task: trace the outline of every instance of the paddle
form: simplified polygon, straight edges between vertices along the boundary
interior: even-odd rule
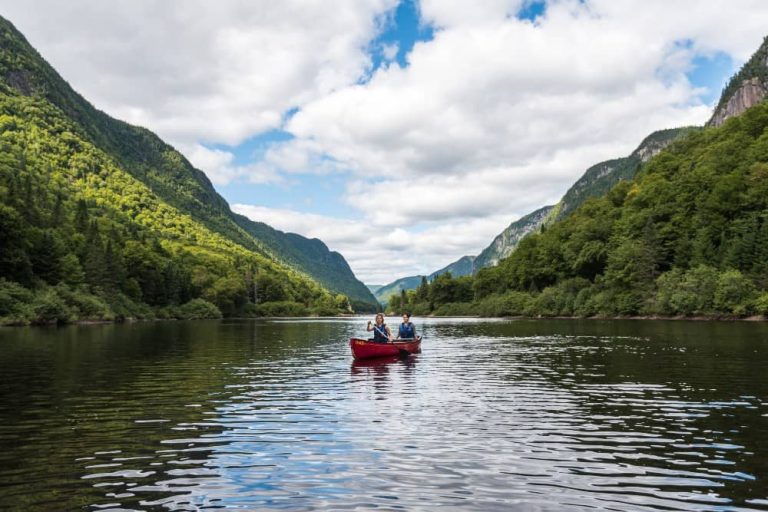
[[[395,347],[398,348],[398,352],[400,357],[403,358],[407,357],[411,355],[411,353],[403,348],[399,347]],[[391,342],[394,346],[395,341],[396,340],[391,341]]]
[[[387,342],[391,342],[391,335],[386,332],[383,328],[386,324],[382,324],[382,327],[377,326],[379,325],[373,324],[369,321],[368,324],[368,328],[369,332],[372,325],[374,333],[377,333],[381,336],[387,338]],[[375,338],[375,334],[374,335],[374,340]]]
[[[396,338],[398,339],[392,341],[393,345],[396,341],[403,342],[412,342],[421,339],[418,335],[413,338]],[[413,353],[399,347],[397,347],[399,352],[400,357],[406,357],[412,355]]]

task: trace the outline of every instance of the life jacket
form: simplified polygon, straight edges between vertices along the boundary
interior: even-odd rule
[[[381,326],[374,324],[373,326],[374,338],[374,342],[388,342],[388,338],[386,328],[386,324],[382,323]]]
[[[413,323],[409,322],[407,323],[401,323],[399,327],[399,337],[406,339],[415,338],[415,327]]]

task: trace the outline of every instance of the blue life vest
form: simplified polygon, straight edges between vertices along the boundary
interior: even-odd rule
[[[413,323],[409,322],[407,323],[401,323],[399,327],[399,337],[401,338],[408,339],[415,338],[415,327]]]
[[[386,329],[386,325],[384,323],[379,326],[374,324],[373,327],[374,336],[373,340],[376,342],[384,343],[388,342],[388,338]]]

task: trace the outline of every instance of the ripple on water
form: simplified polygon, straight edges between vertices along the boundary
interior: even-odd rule
[[[41,371],[24,400],[19,386],[1,408],[0,505],[22,503],[43,511],[54,502],[67,508],[115,510],[235,508],[240,509],[419,509],[449,507],[470,510],[768,510],[768,436],[765,372],[768,358],[762,345],[690,326],[694,334],[662,324],[517,322],[436,319],[423,322],[424,353],[411,359],[352,363],[345,340],[359,332],[359,320],[201,323],[143,326],[113,345],[109,333],[62,347],[45,340],[32,344],[5,340],[20,358],[29,350],[65,351],[63,356],[34,361]],[[6,353],[6,383],[22,377]]]

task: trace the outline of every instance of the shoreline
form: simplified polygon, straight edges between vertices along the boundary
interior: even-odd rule
[[[705,315],[687,316],[677,315],[673,316],[655,315],[613,316],[592,316],[588,317],[570,316],[527,316],[521,315],[486,317],[478,315],[452,315],[448,316],[430,315],[421,315],[422,318],[448,319],[452,318],[463,319],[514,320],[578,320],[599,321],[616,320],[639,321],[680,321],[703,322],[750,322],[755,323],[768,322],[768,315],[754,315],[742,317],[724,315],[710,316]],[[339,319],[359,317],[366,314],[354,315],[345,314],[336,316],[266,317],[239,317],[184,319],[168,318],[130,318],[118,320],[76,320],[65,323],[56,322],[33,324],[17,324],[1,325],[0,329],[7,328],[11,329],[28,327],[37,328],[44,328],[74,326],[109,325],[130,324],[146,322],[171,322],[209,320],[288,320]]]

